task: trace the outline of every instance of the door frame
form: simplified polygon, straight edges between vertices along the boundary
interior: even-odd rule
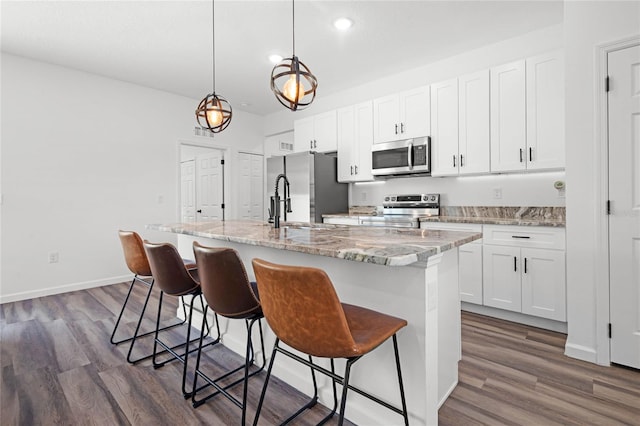
[[[602,44],[596,46],[595,61],[594,85],[596,105],[595,135],[596,139],[595,150],[595,157],[600,159],[594,163],[597,179],[595,191],[596,205],[600,207],[596,211],[596,225],[595,246],[597,251],[595,259],[596,263],[596,363],[610,366],[610,340],[608,334],[608,326],[610,319],[609,234],[609,221],[606,209],[606,202],[609,198],[609,168],[608,147],[609,143],[608,120],[608,96],[605,90],[605,80],[608,74],[608,53],[640,45],[640,34],[623,39]]]
[[[224,146],[202,141],[196,141],[184,139],[178,139],[176,146],[176,191],[177,195],[176,200],[177,218],[181,220],[181,186],[180,182],[181,172],[181,148],[184,146],[190,146],[202,148],[214,149],[222,151],[223,158],[226,166],[230,157],[229,148]],[[226,204],[223,210],[223,220],[228,216],[227,207],[228,203],[225,196],[229,190],[228,186],[230,181],[229,170],[231,168],[223,166],[222,185],[222,202]]]

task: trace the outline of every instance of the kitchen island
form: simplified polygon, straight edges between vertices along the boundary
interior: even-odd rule
[[[317,224],[283,224],[279,229],[258,221],[217,221],[213,222],[149,225],[148,229],[178,233],[178,249],[183,257],[192,257],[192,242],[197,241],[204,245],[233,247],[238,251],[251,279],[253,275],[251,260],[256,257],[277,263],[317,267],[325,270],[331,279],[342,302],[355,304],[407,319],[409,325],[398,333],[398,337],[408,409],[412,424],[437,424],[437,411],[457,383],[457,365],[460,358],[460,304],[458,292],[457,247],[482,237],[480,233],[412,229],[355,227]],[[352,374],[354,384],[369,390],[395,405],[399,399],[391,345],[387,343],[357,363]],[[400,420],[396,414],[351,392],[345,416],[357,424],[397,424]],[[296,363],[288,363],[283,356],[274,366],[274,374],[303,392],[311,392],[309,371]],[[239,321],[225,323],[221,321],[224,344],[242,355],[245,331]],[[321,388],[320,401],[331,406],[330,382],[326,379],[318,384]],[[268,355],[274,336],[269,331],[266,340]]]

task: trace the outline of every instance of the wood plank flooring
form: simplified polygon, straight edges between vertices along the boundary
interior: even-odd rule
[[[88,290],[0,305],[0,425],[170,425],[231,425],[239,423],[239,409],[225,398],[216,398],[196,409],[183,399],[180,391],[181,365],[174,362],[154,371],[149,360],[133,366],[125,362],[127,345],[114,346],[109,343],[109,336],[128,287],[128,282]],[[640,372],[619,367],[604,367],[564,357],[564,335],[469,313],[462,313],[463,358],[460,364],[460,383],[439,411],[440,425],[640,425]],[[280,381],[270,385],[260,425],[275,425],[305,401],[305,396]],[[207,352],[203,361],[213,369],[224,369],[241,362],[242,358],[217,345]],[[248,419],[252,419],[265,373],[253,378],[250,385]],[[294,424],[307,425],[318,423],[328,409],[317,406]],[[157,301],[151,300],[143,327],[148,330],[153,328]],[[163,322],[171,322],[177,306],[175,299],[169,298],[173,305],[163,310]],[[134,293],[133,309],[140,309],[142,302],[142,290]],[[123,320],[130,331],[135,324],[135,315],[127,313]],[[149,351],[150,338],[143,341],[134,356]],[[183,329],[176,331],[174,338],[184,335]],[[411,374],[410,366],[404,366],[405,374]],[[234,392],[240,397],[241,387]]]
[[[439,425],[640,425],[640,371],[617,366],[603,367],[564,356],[565,335],[470,313],[462,312],[462,360],[459,365],[459,384],[439,411]]]
[[[196,409],[183,399],[180,387],[183,366],[175,361],[155,370],[148,359],[132,366],[126,362],[128,344],[110,345],[109,338],[129,284],[123,283],[93,289],[0,305],[0,425],[232,425],[240,423],[240,409],[224,397],[216,397]],[[284,419],[306,402],[307,397],[274,377],[270,383],[259,425],[273,425]],[[212,376],[243,363],[243,358],[218,344],[203,352],[202,365],[206,365]],[[141,310],[146,289],[138,285],[131,301],[132,310],[127,309],[122,321],[122,338],[133,331],[137,319],[134,312]],[[248,423],[252,422],[266,373],[262,372],[250,380]],[[293,423],[297,425],[314,425],[330,411],[317,404]],[[177,299],[165,296],[163,324],[176,322]],[[142,327],[144,331],[153,329],[157,312],[157,294],[150,301]],[[135,346],[134,357],[151,352],[152,337],[148,336]],[[171,330],[167,339],[179,343],[185,337],[186,325]],[[235,386],[230,393],[241,400],[242,386]],[[195,362],[194,354],[189,362]]]

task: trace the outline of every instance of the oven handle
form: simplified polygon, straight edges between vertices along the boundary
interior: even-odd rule
[[[413,168],[413,143],[409,143],[408,146],[407,155],[408,153],[408,167],[411,171]]]

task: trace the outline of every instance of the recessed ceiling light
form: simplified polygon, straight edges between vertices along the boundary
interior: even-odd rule
[[[335,28],[339,30],[344,31],[348,30],[353,25],[353,21],[350,19],[345,17],[343,18],[339,18],[335,20],[333,24]]]
[[[276,54],[270,54],[268,58],[271,63],[276,64],[280,62],[284,58],[280,55]]]
[[[251,106],[251,103],[246,102],[242,102],[241,101],[240,106],[244,107],[248,107]]]

